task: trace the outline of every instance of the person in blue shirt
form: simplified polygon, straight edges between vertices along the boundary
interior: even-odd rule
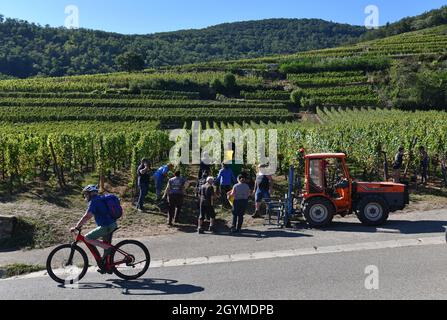
[[[163,189],[163,184],[165,179],[168,175],[169,172],[173,170],[174,166],[172,164],[168,164],[161,167],[155,172],[153,176],[155,181],[155,185],[156,191],[157,201],[161,201],[161,196]]]
[[[222,169],[220,170],[218,175],[215,181],[215,185],[219,185],[220,187],[220,192],[222,205],[225,207],[231,207],[230,203],[228,202],[227,193],[231,190],[233,186],[237,181],[230,167],[226,164],[222,164]]]
[[[84,216],[79,221],[74,228],[69,231],[73,232],[79,230],[94,216],[97,228],[85,235],[86,242],[94,246],[104,249],[104,254],[101,266],[99,272],[104,274],[104,263],[106,258],[110,255],[112,246],[110,245],[112,241],[112,234],[117,228],[117,223],[110,214],[107,206],[104,201],[102,201],[99,195],[99,191],[97,185],[90,185],[83,189],[83,194],[84,198],[88,203],[88,207]],[[98,238],[102,238],[104,242],[99,241]]]

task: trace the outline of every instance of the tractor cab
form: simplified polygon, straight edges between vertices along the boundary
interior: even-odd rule
[[[352,194],[352,181],[346,165],[346,155],[341,153],[335,154],[311,154],[305,156],[305,190],[302,196],[304,200],[314,197],[322,197],[327,199],[335,205],[336,213],[341,214],[351,212]]]

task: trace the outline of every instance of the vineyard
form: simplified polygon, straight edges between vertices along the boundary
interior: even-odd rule
[[[447,46],[447,25],[344,47],[307,52],[285,56],[218,62],[163,68],[134,73],[120,73],[54,78],[38,78],[0,81],[0,191],[14,192],[30,182],[43,181],[57,188],[62,188],[82,178],[83,174],[94,173],[102,182],[116,172],[130,172],[134,183],[135,179],[135,167],[140,157],[147,157],[156,165],[166,160],[171,146],[167,129],[189,127],[192,121],[199,120],[204,127],[221,130],[236,128],[273,128],[279,131],[281,168],[284,172],[296,159],[296,150],[303,146],[310,152],[346,152],[350,160],[363,174],[374,175],[384,151],[391,159],[397,147],[402,144],[408,148],[415,138],[439,159],[445,156],[447,143],[447,119],[445,113],[436,111],[409,113],[392,109],[381,92],[396,65],[406,57],[429,59],[445,55]],[[316,111],[323,124],[315,124],[299,121],[303,108]]]
[[[297,127],[293,130],[283,129],[280,135],[282,140],[280,149],[290,151],[283,154],[287,165],[293,162],[296,156],[295,151],[302,146],[311,152],[343,152],[347,154],[350,161],[368,177],[374,178],[379,166],[381,167],[384,160],[381,154],[386,153],[390,164],[399,146],[404,146],[408,153],[411,149],[411,144],[416,139],[418,145],[424,145],[431,154],[433,173],[440,174],[440,161],[447,156],[447,114],[436,112],[422,112],[410,113],[394,110],[364,110],[360,109],[346,110],[331,108],[331,109],[318,109],[318,116],[323,119],[324,124],[313,128],[302,129]],[[418,170],[419,163],[415,156],[410,164],[410,170]]]

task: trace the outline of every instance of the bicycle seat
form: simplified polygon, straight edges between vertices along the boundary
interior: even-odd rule
[[[119,227],[117,228],[110,233],[110,235],[112,235],[120,229],[122,228]]]

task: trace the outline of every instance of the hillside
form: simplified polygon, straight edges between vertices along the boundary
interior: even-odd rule
[[[53,121],[160,121],[163,127],[182,126],[184,122],[196,120],[232,123],[269,121],[274,122],[292,121],[297,119],[296,111],[321,107],[395,107],[403,109],[446,109],[447,25],[349,46],[268,58],[203,63],[135,73],[117,73],[56,78],[42,78],[0,81],[0,121],[25,123]]]
[[[275,19],[223,24],[199,30],[187,30],[149,35],[124,35],[84,29],[72,30],[44,27],[13,19],[3,19],[0,15],[0,73],[21,78],[38,75],[60,76],[66,75],[104,73],[117,71],[115,57],[127,51],[135,51],[146,57],[146,67],[155,67],[193,63],[219,59],[232,59],[248,57],[259,57],[272,54],[285,53],[332,47],[353,41],[366,32],[365,28],[312,19]]]
[[[280,167],[278,172],[285,173],[289,165],[296,162],[296,150],[304,146],[309,152],[346,151],[354,167],[358,168],[354,175],[378,180],[377,164],[384,162],[378,155],[381,150],[391,155],[401,143],[408,149],[415,138],[426,146],[430,154],[434,154],[432,167],[439,173],[439,159],[445,158],[447,118],[446,113],[436,111],[411,113],[393,109],[446,110],[447,58],[447,25],[436,27],[343,47],[264,58],[202,63],[131,73],[119,73],[0,81],[0,193],[13,195],[34,184],[45,190],[66,189],[87,182],[116,183],[117,175],[123,196],[131,197],[134,184],[137,162],[143,157],[150,159],[154,166],[167,161],[171,145],[167,128],[190,128],[192,121],[199,120],[204,128],[226,129],[237,128],[245,129],[274,128],[278,130]],[[299,120],[305,110],[316,111],[323,123],[317,124]],[[410,169],[418,168],[415,160]]]
[[[447,6],[413,17],[409,17],[383,27],[378,30],[368,31],[363,27],[341,24],[315,19],[273,19],[223,24],[199,30],[186,30],[148,35],[125,35],[84,29],[74,30],[45,27],[19,20],[0,17],[0,79],[10,76],[23,78],[37,75],[56,76],[104,73],[117,71],[115,59],[119,55],[128,51],[135,51],[146,58],[146,67],[149,68],[205,62],[213,60],[226,60],[261,57],[278,54],[287,54],[318,49],[331,48],[350,43],[380,38],[437,26],[447,23]]]

